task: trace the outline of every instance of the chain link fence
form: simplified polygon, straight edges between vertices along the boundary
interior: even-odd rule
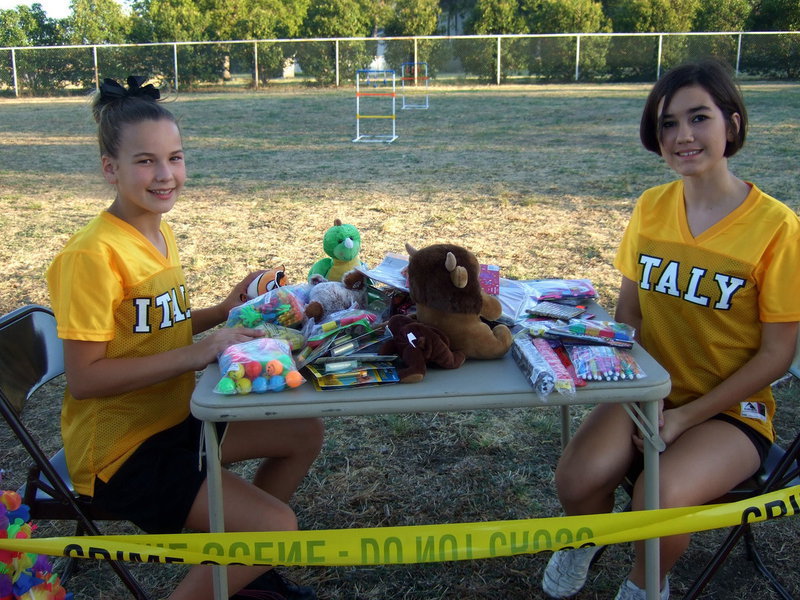
[[[527,84],[541,82],[652,82],[665,70],[690,58],[713,55],[729,62],[741,78],[793,80],[800,78],[800,32],[708,32],[697,33],[500,35],[301,39],[34,47],[0,47],[0,96],[45,96],[79,94],[95,88],[102,78],[124,79],[130,73],[141,73],[181,91],[258,89],[289,82],[311,85],[353,85],[356,70],[366,68],[394,69],[399,73],[402,62],[426,63],[431,85],[500,84]]]

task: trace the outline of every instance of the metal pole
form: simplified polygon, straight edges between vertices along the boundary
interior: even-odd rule
[[[501,39],[499,35],[497,38],[497,61],[496,78],[496,82],[499,86],[501,82]]]
[[[738,36],[737,52],[736,65],[736,73],[737,77],[739,76],[740,68],[741,51],[742,43],[742,33],[739,33]]]
[[[259,84],[258,63],[258,55],[257,42],[254,42],[253,46],[254,50],[254,89],[258,89]]]
[[[644,498],[645,510],[655,510],[660,508],[659,487],[659,451],[654,442],[660,442],[660,438],[656,440],[648,436],[644,443],[644,469],[645,491]],[[660,545],[658,537],[644,540],[645,550],[645,560],[646,564],[645,571],[646,594],[647,600],[658,600],[661,582],[659,573],[660,555]],[[658,438],[658,402],[651,401],[644,403],[643,409],[648,425],[650,434]]]
[[[413,71],[414,75],[414,86],[418,86],[418,67],[419,63],[418,56],[418,41],[416,37],[414,39],[414,67]],[[401,78],[403,75],[401,72]]]
[[[97,45],[92,46],[93,55],[94,69],[94,78],[96,90],[99,91],[99,75],[97,55]]]
[[[12,71],[14,89],[15,93],[15,97],[19,97],[19,93],[18,84],[16,64],[15,55],[15,51],[12,47],[11,51]]]
[[[663,35],[659,33],[658,42],[658,47],[657,70],[657,79],[660,79],[661,71],[662,51],[663,39]]]
[[[173,45],[173,50],[174,72],[174,83],[175,91],[177,92],[179,88],[178,81],[178,62],[177,49],[177,45],[175,42]]]
[[[339,74],[339,41],[337,38],[335,41],[335,63],[336,84],[335,82],[336,87],[339,87],[339,81],[340,83]]]
[[[575,75],[575,81],[579,80],[580,71],[579,67],[580,61],[580,48],[581,36],[577,34],[576,39],[576,52]]]

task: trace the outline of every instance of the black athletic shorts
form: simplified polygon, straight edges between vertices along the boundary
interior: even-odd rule
[[[145,440],[123,464],[107,483],[96,478],[92,505],[103,511],[132,522],[148,533],[179,533],[183,528],[191,507],[206,476],[205,458],[200,456],[202,437],[202,422],[190,415],[186,420]],[[226,423],[217,423],[218,433],[222,437]]]

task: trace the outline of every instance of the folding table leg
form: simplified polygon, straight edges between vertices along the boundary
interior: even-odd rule
[[[207,476],[207,485],[209,501],[209,528],[212,533],[224,532],[224,517],[222,491],[221,466],[220,447],[215,423],[203,421]],[[213,582],[214,596],[216,600],[224,600],[228,599],[227,586],[227,570],[225,566],[213,566]]]

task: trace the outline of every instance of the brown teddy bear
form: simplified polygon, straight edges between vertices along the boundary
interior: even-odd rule
[[[404,315],[394,315],[389,320],[387,326],[392,335],[392,339],[385,341],[380,348],[380,354],[397,354],[407,366],[397,370],[401,383],[415,383],[421,381],[426,373],[428,363],[447,369],[457,369],[466,361],[463,352],[450,350],[448,337],[436,328],[419,322],[415,319]]]
[[[502,309],[499,300],[483,291],[479,283],[480,266],[476,258],[468,249],[452,244],[436,244],[417,250],[406,243],[409,259],[407,271],[409,290],[412,299],[416,304],[416,312],[419,322],[438,328],[449,338],[451,351],[462,351],[467,358],[492,359],[502,357],[513,343],[511,331],[504,325],[497,325],[493,329],[480,318],[495,322],[501,315]]]

